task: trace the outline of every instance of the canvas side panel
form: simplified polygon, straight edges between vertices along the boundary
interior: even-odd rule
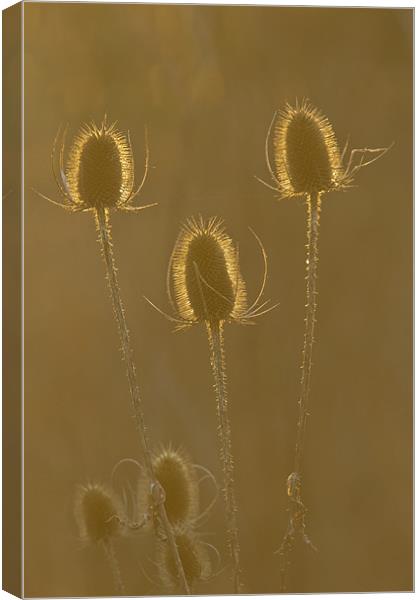
[[[22,273],[21,260],[21,212],[22,208],[21,187],[21,64],[22,4],[19,3],[3,11],[2,17],[3,29],[3,74],[2,81],[3,103],[3,134],[2,138],[3,160],[2,166],[3,170],[2,208],[3,224],[3,402],[3,560],[3,589],[17,596],[22,596],[22,515],[21,430],[22,405],[21,400],[22,385],[21,380],[21,277]]]

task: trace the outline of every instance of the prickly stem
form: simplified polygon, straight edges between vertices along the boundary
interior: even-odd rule
[[[306,198],[307,214],[306,294],[305,329],[302,357],[300,388],[298,404],[298,416],[294,463],[294,472],[290,474],[287,482],[288,504],[288,521],[286,531],[279,551],[281,560],[280,569],[281,591],[285,593],[287,573],[290,566],[290,555],[294,548],[296,534],[301,535],[305,543],[315,549],[305,532],[305,517],[307,510],[302,500],[301,494],[302,488],[302,469],[303,465],[305,432],[307,423],[312,366],[312,359],[315,336],[316,311],[317,307],[317,280],[318,244],[321,208],[321,193],[308,194]]]
[[[144,461],[151,485],[151,490],[156,510],[159,515],[160,521],[173,554],[174,562],[177,567],[180,588],[184,593],[189,594],[189,589],[171,525],[167,517],[165,506],[165,496],[162,487],[155,477],[147,435],[142,403],[133,356],[127,323],[119,286],[112,244],[111,228],[109,218],[109,211],[105,208],[101,207],[96,209],[96,220],[102,252],[106,267],[106,272],[115,316],[118,326],[123,356],[126,366],[132,406]]]
[[[104,552],[112,574],[113,578],[115,591],[117,595],[125,595],[125,586],[123,581],[119,564],[117,557],[116,558],[115,548],[112,540],[110,539],[103,542]]]
[[[228,548],[232,564],[235,593],[242,593],[240,558],[240,552],[239,533],[237,519],[237,505],[235,493],[234,474],[234,466],[232,450],[231,431],[228,409],[228,401],[226,385],[226,371],[223,338],[223,321],[208,321],[206,325],[208,334],[216,400],[218,423],[218,431],[220,450],[220,455],[224,480],[223,492],[227,525],[227,536]]]

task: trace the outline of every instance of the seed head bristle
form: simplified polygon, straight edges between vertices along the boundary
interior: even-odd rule
[[[131,148],[128,138],[121,132],[117,130],[115,124],[108,125],[105,119],[99,128],[96,124],[84,125],[76,136],[70,149],[66,166],[65,176],[69,193],[75,204],[92,208],[110,208],[115,207],[128,201],[132,192],[134,177],[134,162]]]
[[[81,538],[86,541],[94,543],[106,540],[117,535],[120,531],[120,509],[119,504],[112,492],[108,491],[105,487],[99,484],[94,483],[81,486],[78,491],[75,507],[75,514],[78,525]]]
[[[180,450],[175,450],[171,448],[164,448],[154,456],[152,461],[154,473],[165,492],[165,507],[168,518],[172,525],[191,523],[198,517],[199,509],[199,491],[198,480],[195,469],[186,453]],[[143,478],[139,482],[139,506],[141,513],[149,506],[149,512],[152,508],[150,494],[150,483]]]
[[[285,110],[280,113],[274,125],[274,160],[277,180],[284,196],[291,196],[326,192],[338,187],[343,176],[343,171],[339,149],[334,131],[328,119],[317,109],[311,106],[306,100],[294,106],[287,104]]]
[[[216,321],[234,319],[243,314],[246,307],[246,294],[245,285],[239,269],[238,256],[232,241],[225,232],[223,221],[214,217],[206,221],[200,216],[198,220],[191,218],[183,227],[175,246],[172,262],[172,283],[174,291],[176,304],[181,318],[193,322]]]
[[[191,588],[194,583],[207,579],[211,573],[211,562],[205,546],[199,539],[195,533],[187,529],[174,528],[175,539],[187,582]],[[161,580],[170,589],[176,589],[178,585],[177,571],[174,560],[167,541],[159,541],[157,548],[157,563]]]

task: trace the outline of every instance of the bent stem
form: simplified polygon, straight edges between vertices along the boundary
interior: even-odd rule
[[[211,363],[214,378],[218,423],[218,431],[220,452],[224,481],[223,491],[227,524],[227,536],[228,548],[232,564],[235,593],[241,593],[242,589],[240,561],[240,551],[239,534],[237,520],[237,506],[234,485],[234,465],[232,451],[231,430],[228,412],[228,402],[226,384],[226,371],[223,338],[223,321],[206,321],[209,342]]]
[[[297,432],[294,462],[294,472],[289,475],[287,482],[288,506],[288,525],[279,551],[281,558],[281,591],[285,592],[287,571],[290,565],[290,554],[294,548],[296,534],[300,534],[307,545],[316,550],[305,532],[305,517],[307,510],[301,498],[302,478],[302,466],[303,462],[305,433],[308,415],[309,398],[316,317],[317,301],[317,282],[318,246],[321,206],[321,193],[307,194],[306,200],[307,212],[306,279],[306,304],[305,325],[299,399],[298,404],[298,413]]]
[[[171,525],[167,517],[165,506],[165,496],[164,491],[154,474],[151,452],[149,447],[142,404],[126,318],[117,276],[117,270],[113,252],[111,228],[108,209],[101,207],[96,209],[96,221],[102,252],[106,267],[106,274],[109,287],[115,316],[118,326],[123,356],[126,366],[132,406],[144,461],[151,487],[153,502],[158,514],[177,569],[178,577],[182,591],[187,594],[191,594],[185,574]]]
[[[125,587],[122,579],[121,572],[118,560],[116,556],[115,549],[112,539],[109,539],[103,542],[104,552],[112,574],[113,578],[115,591],[117,595],[125,595]]]

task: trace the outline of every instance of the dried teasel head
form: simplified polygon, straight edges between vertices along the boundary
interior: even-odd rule
[[[261,315],[271,309],[263,309],[268,302],[259,303],[265,288],[267,276],[267,257],[259,237],[251,230],[260,247],[264,262],[264,274],[263,281],[259,294],[251,306],[247,306],[247,297],[245,283],[240,271],[238,249],[226,232],[223,221],[219,218],[213,217],[206,220],[199,215],[198,219],[190,218],[182,227],[170,259],[167,278],[167,290],[170,301],[176,316],[167,315],[148,300],[150,304],[170,320],[177,323],[179,329],[200,323],[235,322],[247,324],[254,317]]]
[[[174,527],[174,533],[175,539],[187,582],[190,588],[199,581],[204,581],[210,577],[212,571],[210,558],[205,545],[193,531],[184,528]],[[167,588],[173,590],[178,587],[177,571],[173,556],[168,542],[160,540],[157,546],[157,563],[160,579]]]
[[[274,158],[277,178],[281,186],[289,196],[325,192],[337,186],[343,175],[340,154],[334,131],[328,120],[316,109],[305,102],[301,105],[294,107],[287,105],[275,124],[274,139]]]
[[[115,124],[110,126],[104,121],[99,128],[94,124],[82,127],[71,145],[65,170],[65,174],[69,193],[77,205],[93,208],[113,208],[120,204],[124,205],[128,200],[132,192],[134,176],[134,162],[130,144],[127,137],[121,132],[116,129]]]
[[[87,542],[95,543],[108,540],[121,532],[121,509],[118,501],[114,494],[101,484],[93,483],[85,485],[81,485],[78,490],[75,505],[75,513],[76,519],[79,529],[81,539]]]
[[[361,168],[376,161],[387,152],[389,148],[365,149],[352,149],[346,163],[347,143],[342,153],[340,151],[335,133],[328,119],[316,108],[311,105],[307,99],[300,103],[296,102],[295,107],[289,104],[281,111],[275,113],[266,138],[266,162],[275,186],[270,185],[261,180],[263,184],[280,193],[282,198],[306,195],[320,195],[331,191],[350,187],[354,177]],[[271,165],[269,144],[272,137],[274,166]]]
[[[183,227],[174,249],[171,274],[176,306],[182,319],[198,322],[228,320],[234,320],[244,313],[246,308],[246,293],[244,281],[240,272],[237,250],[225,231],[221,220],[214,218],[205,221],[201,217],[197,220],[190,218]]]
[[[186,524],[196,520],[199,512],[199,485],[195,467],[185,452],[180,450],[175,450],[170,447],[161,450],[154,455],[152,461],[154,475],[161,485],[165,493],[165,506],[167,517],[172,525]],[[150,481],[145,477],[141,477],[139,484],[138,498],[140,513],[147,511],[149,515],[153,510],[153,505],[150,496]]]
[[[117,130],[116,123],[108,124],[106,117],[99,126],[93,122],[82,126],[74,138],[66,158],[65,143],[67,129],[58,132],[53,148],[52,157],[52,169],[60,193],[63,198],[62,202],[57,202],[40,193],[43,198],[72,212],[106,210],[115,209],[127,211],[138,211],[154,204],[134,207],[131,203],[141,190],[147,177],[149,156],[146,136],[146,158],[143,178],[136,190],[134,180],[134,159],[129,135]],[[60,139],[60,149],[56,150]]]

